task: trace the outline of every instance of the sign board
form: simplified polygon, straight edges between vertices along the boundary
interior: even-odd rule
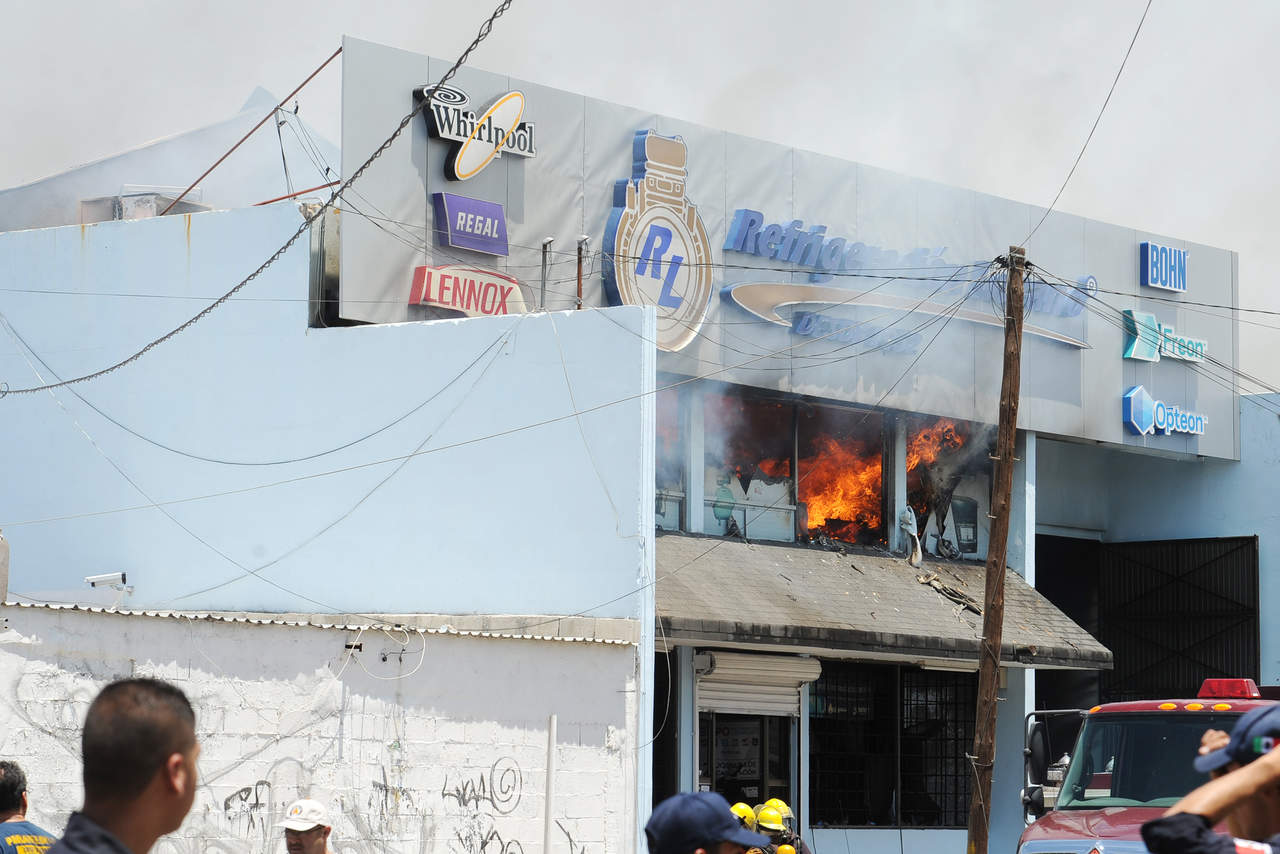
[[[505,277],[508,308],[538,305],[543,242],[551,237],[546,303],[550,311],[575,305],[578,236],[589,237],[583,275],[583,306],[647,305],[657,313],[658,370],[669,376],[698,377],[847,404],[993,423],[997,420],[1002,354],[1004,279],[990,264],[1030,231],[1043,209],[734,134],[464,66],[356,186],[378,210],[344,211],[339,314],[353,320],[384,323],[427,319],[442,311],[497,311],[497,302],[468,302],[469,291],[427,289],[436,280],[424,272],[419,302],[410,299],[415,270],[460,267]],[[1029,260],[1049,275],[1028,277],[1019,426],[1039,433],[1209,457],[1238,458],[1237,392],[1199,373],[1211,358],[1235,366],[1238,328],[1229,315],[1193,314],[1178,305],[1181,292],[1203,303],[1238,305],[1236,254],[1054,211],[1027,247]],[[342,174],[351,174],[449,68],[450,62],[347,38],[344,42]],[[1178,411],[1203,415],[1209,431],[1134,431],[1116,416],[1116,402],[1137,385]],[[497,240],[479,208],[459,228],[455,207],[440,208],[437,193],[502,212],[506,255],[493,253]]]

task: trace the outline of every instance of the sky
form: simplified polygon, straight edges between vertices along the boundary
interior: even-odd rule
[[[1145,0],[973,0],[969,2],[802,0],[786,4],[753,0],[652,0],[644,4],[572,0],[517,0],[470,60],[474,66],[760,138],[1039,205],[1051,202],[1090,130],[1145,7]],[[483,2],[224,0],[219,3],[44,1],[10,5],[0,43],[9,80],[0,90],[0,188],[16,185],[232,115],[259,85],[283,97],[350,35],[439,57],[456,57],[493,7]],[[1280,2],[1154,0],[1120,83],[1057,209],[1240,252],[1241,307],[1280,311],[1280,298],[1265,260],[1280,226],[1280,207],[1272,201],[1280,182],[1280,116],[1273,106],[1280,76]],[[1241,366],[1280,386],[1280,316],[1242,315],[1260,325],[1242,325]],[[334,62],[298,98],[301,116],[335,143],[340,137],[339,62]]]

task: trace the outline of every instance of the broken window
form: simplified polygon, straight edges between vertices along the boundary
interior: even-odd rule
[[[769,540],[793,541],[795,532],[795,504],[792,465],[794,426],[794,408],[792,404],[763,398],[736,390],[704,394],[704,532]]]
[[[828,539],[867,544],[883,541],[884,487],[882,417],[877,413],[822,406],[801,406],[798,422],[799,474],[800,530],[814,540]]]
[[[907,504],[914,510],[922,548],[928,553],[942,557],[980,559],[985,556],[989,524],[990,454],[995,428],[974,423],[932,416],[916,416],[907,421]]]

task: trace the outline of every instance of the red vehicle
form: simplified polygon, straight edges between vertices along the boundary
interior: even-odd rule
[[[1018,854],[1145,854],[1140,832],[1141,824],[1157,817],[1207,778],[1192,767],[1203,733],[1209,729],[1230,730],[1239,716],[1257,706],[1272,704],[1251,679],[1208,679],[1195,699],[1149,700],[1105,704],[1088,710],[1060,710],[1028,714],[1026,757],[1028,785],[1023,791],[1024,815],[1037,819],[1025,829],[1019,841]],[[1071,715],[1083,721],[1051,809],[1046,811],[1046,789],[1058,782],[1051,773],[1047,725]]]

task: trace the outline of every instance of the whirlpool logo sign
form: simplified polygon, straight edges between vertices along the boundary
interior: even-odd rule
[[[679,351],[697,336],[708,311],[712,288],[711,245],[696,207],[685,195],[687,150],[682,137],[667,137],[648,130],[636,132],[633,142],[633,175],[615,183],[613,207],[605,233],[603,275],[606,295],[611,305],[656,305],[658,312],[656,343],[661,350]]]
[[[413,93],[418,104],[434,93],[425,116],[430,136],[452,143],[452,151],[445,165],[446,177],[456,181],[464,181],[478,174],[493,161],[505,153],[527,158],[536,156],[535,126],[523,120],[526,99],[521,91],[511,91],[500,96],[478,114],[468,108],[471,99],[464,91],[447,85],[418,87]]]

